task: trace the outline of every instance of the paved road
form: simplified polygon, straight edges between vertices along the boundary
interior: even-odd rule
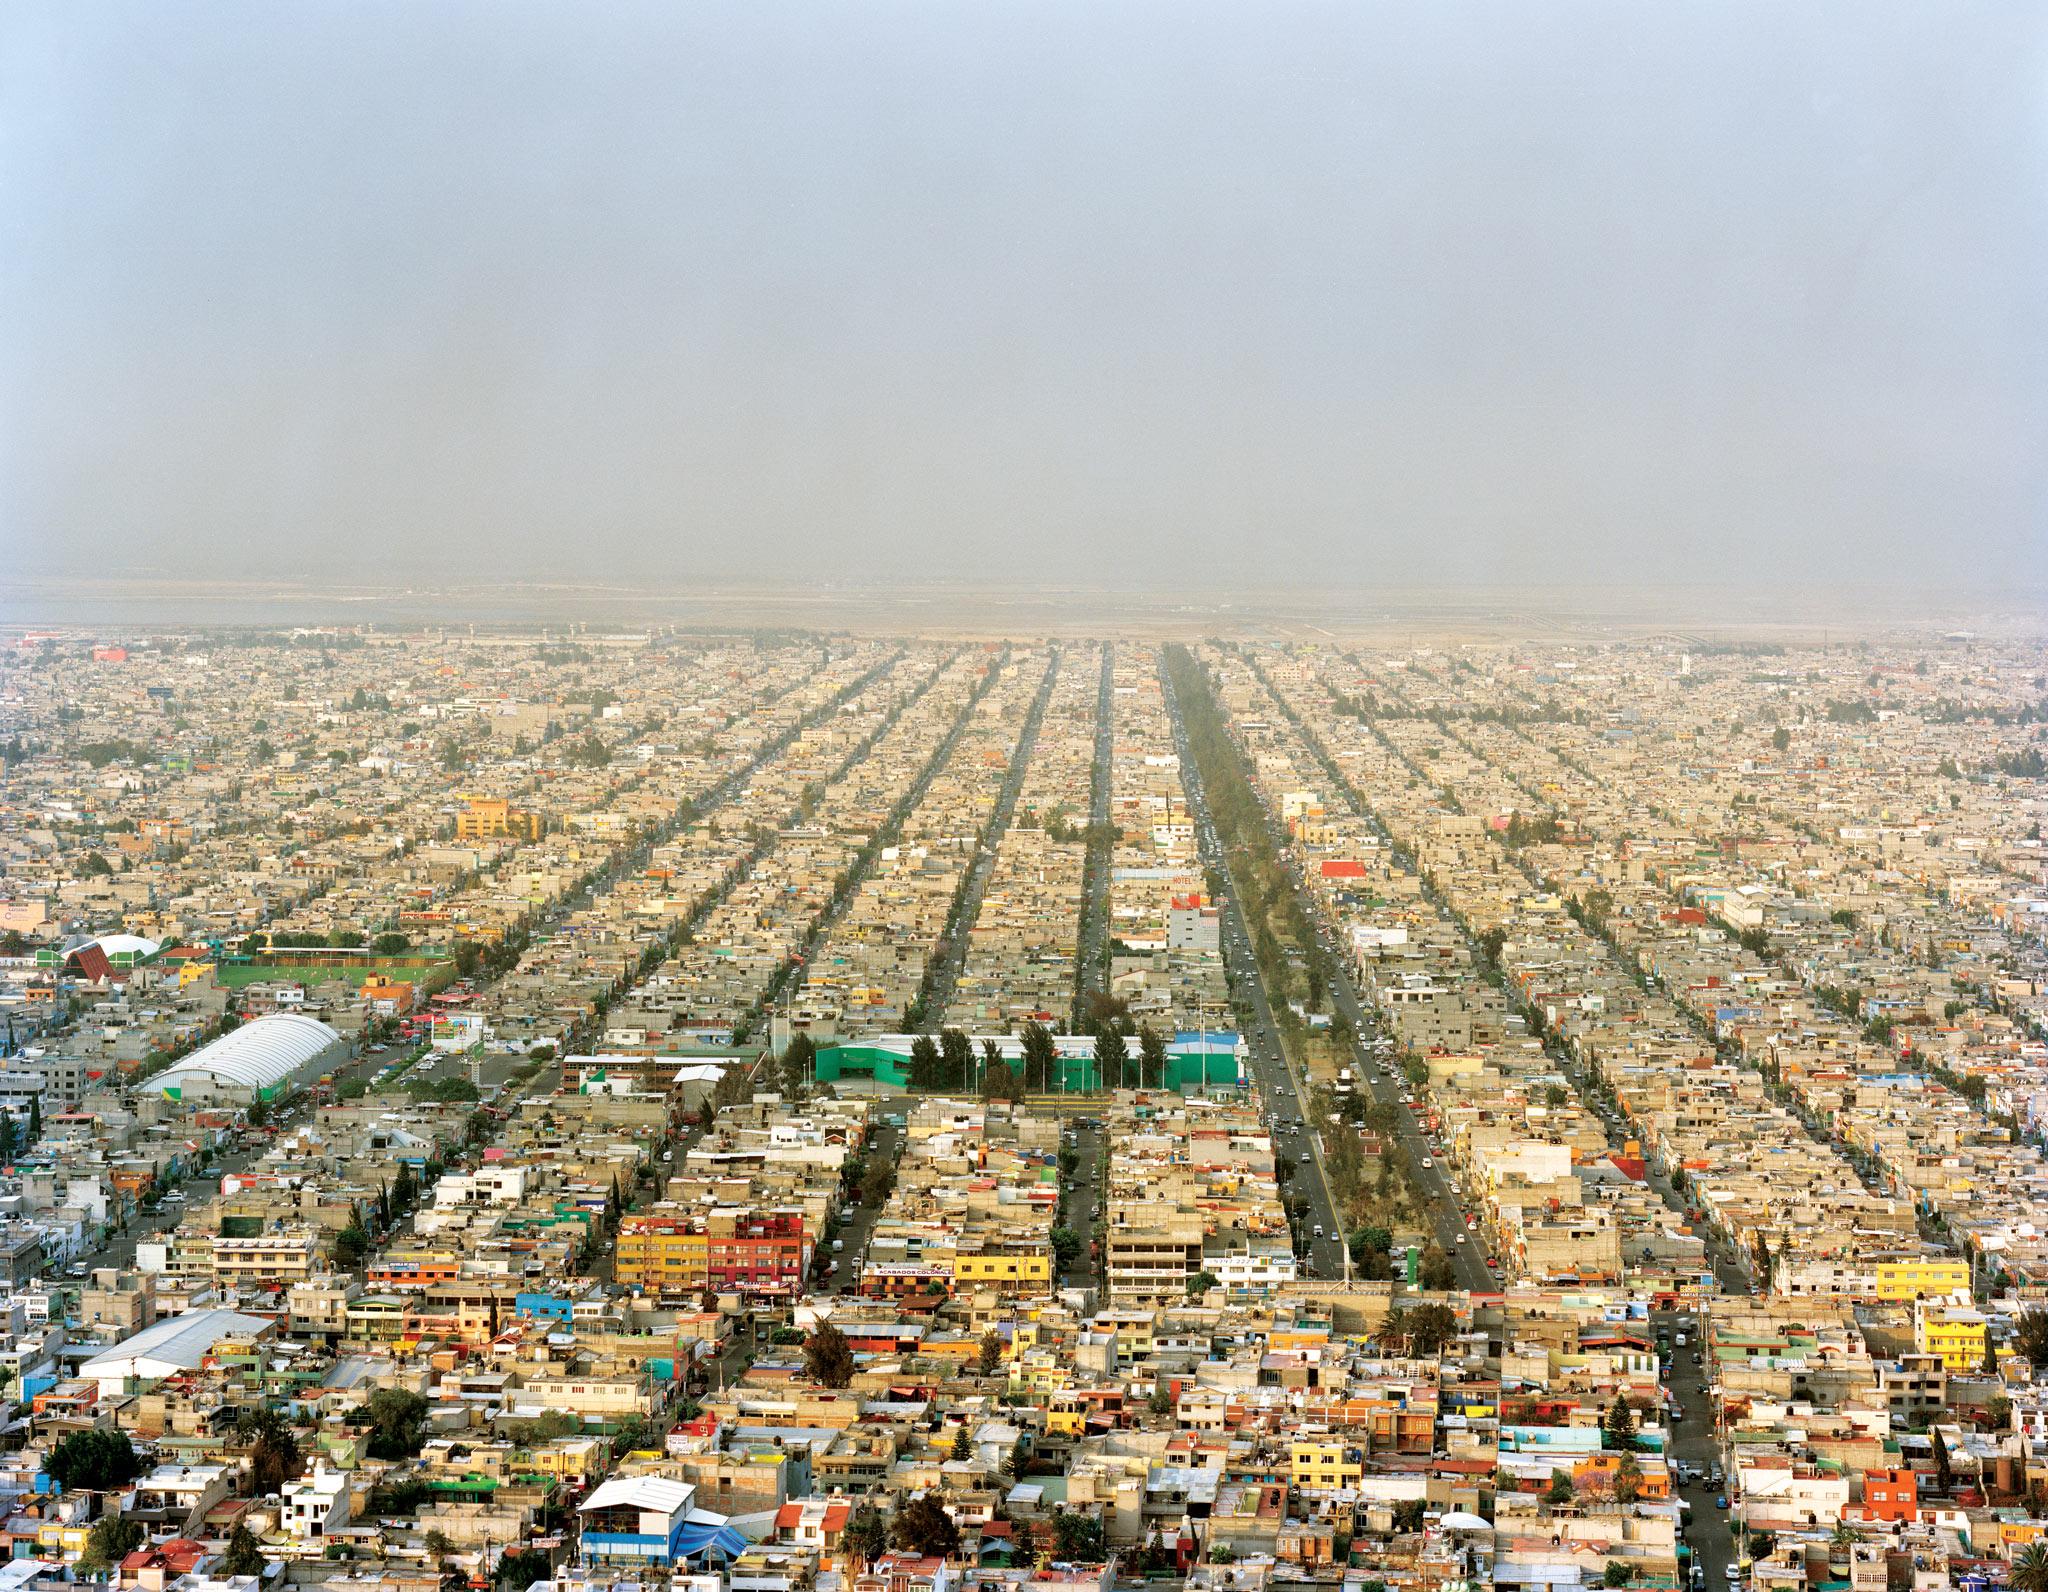
[[[1360,1000],[1346,964],[1324,946],[1311,954],[1320,956],[1331,1001],[1338,1015],[1351,1025],[1355,1038],[1350,1070],[1364,1084],[1360,1091],[1376,1102],[1393,1105],[1398,1113],[1397,1139],[1410,1161],[1415,1186],[1428,1202],[1427,1222],[1439,1245],[1452,1258],[1460,1287],[1484,1292],[1499,1287],[1487,1266],[1482,1239],[1476,1229],[1467,1229],[1465,1208],[1436,1147],[1428,1141],[1413,1108],[1400,1099],[1406,1079],[1380,1068],[1367,1046],[1380,1037],[1377,1023]],[[1304,898],[1304,905],[1315,922],[1313,899]],[[1332,1124],[1331,1131],[1351,1131],[1346,1127]]]
[[[157,1239],[180,1222],[191,1208],[190,1198],[164,1202],[154,1214],[138,1212],[103,1244],[83,1253],[64,1280],[76,1287],[83,1279],[74,1273],[104,1267],[133,1269],[137,1245]],[[641,866],[656,846],[682,827],[685,820],[680,810],[619,861],[593,875],[552,910],[541,928],[561,923],[619,877]],[[804,726],[800,722],[760,746],[743,767],[732,772],[695,798],[693,818],[716,811],[744,787],[756,771],[794,740]],[[269,1136],[251,1132],[243,1145],[218,1157],[205,1173],[188,1177],[177,1191],[205,1199],[219,1188],[221,1179],[254,1164],[268,1150]],[[357,1075],[366,1078],[401,1053],[396,1045],[369,1048],[333,1070],[335,1084]],[[485,1079],[497,1104],[511,1104],[502,1087],[506,1074],[522,1064],[517,1057],[491,1057],[486,1060]],[[516,1095],[547,1094],[559,1087],[562,1075],[559,1063],[550,1063],[526,1085],[511,1092]],[[850,697],[893,668],[903,655],[900,651],[860,676],[849,689]],[[443,1062],[438,1075],[467,1076],[467,1069],[460,1064]],[[709,913],[712,903],[703,905],[692,926]]]
[[[1309,1230],[1305,1252],[1316,1276],[1337,1279],[1345,1276],[1346,1253],[1335,1206],[1321,1158],[1321,1143],[1309,1123],[1310,1109],[1285,1054],[1271,1008],[1236,905],[1236,889],[1233,881],[1225,914],[1224,949],[1236,986],[1248,996],[1253,1018],[1246,1026],[1250,1068],[1261,1101],[1272,1121],[1276,1155],[1295,1164],[1296,1171],[1290,1186],[1309,1200],[1304,1222]]]
[[[1243,992],[1251,1012],[1245,1034],[1252,1076],[1267,1115],[1273,1120],[1275,1152],[1298,1165],[1292,1185],[1308,1199],[1305,1221],[1310,1231],[1305,1254],[1318,1277],[1344,1277],[1348,1255],[1314,1134],[1290,1125],[1308,1121],[1303,1092],[1284,1051],[1238,904],[1240,894],[1231,871],[1231,859],[1216,837],[1200,775],[1190,750],[1170,678],[1162,668],[1161,679],[1203,861],[1224,876],[1228,888],[1221,915],[1221,944],[1234,987]],[[1296,1233],[1297,1252],[1303,1249],[1301,1233]]]
[[[1306,1123],[1305,1092],[1281,1044],[1238,903],[1239,893],[1227,854],[1216,836],[1169,678],[1161,673],[1203,858],[1223,874],[1229,887],[1223,918],[1224,950],[1240,987],[1250,991],[1255,1020],[1250,1039],[1254,1077],[1276,1115]],[[1399,1139],[1410,1158],[1417,1187],[1429,1202],[1429,1228],[1451,1258],[1461,1287],[1484,1292],[1498,1287],[1475,1240],[1458,1241],[1465,1227],[1463,1210],[1441,1164],[1423,1165],[1436,1159],[1411,1109],[1400,1101],[1398,1086],[1370,1068],[1365,1046],[1378,1032],[1366,1015],[1341,961],[1323,946],[1303,948],[1321,961],[1333,1000],[1358,1037],[1351,1068],[1373,1099],[1394,1104],[1400,1115]],[[1325,1277],[1345,1276],[1345,1258],[1318,1143],[1310,1142],[1312,1179],[1297,1178],[1310,1198],[1309,1223],[1320,1224],[1330,1241],[1311,1247],[1316,1272]],[[1292,1134],[1275,1138],[1284,1152],[1298,1157],[1304,1139]],[[1352,1131],[1346,1125],[1314,1124],[1319,1130]],[[1311,922],[1316,921],[1313,900],[1303,897]],[[1275,824],[1272,834],[1277,847],[1283,838]]]
[[[1060,1224],[1070,1229],[1084,1241],[1073,1264],[1059,1279],[1062,1286],[1085,1288],[1098,1286],[1100,1279],[1096,1261],[1090,1257],[1087,1246],[1094,1236],[1095,1224],[1103,1208],[1102,1166],[1103,1130],[1090,1123],[1063,1130],[1063,1145],[1067,1131],[1074,1134],[1073,1150],[1079,1159],[1073,1179],[1063,1185]]]
[[[864,1269],[874,1228],[883,1206],[856,1205],[844,1215],[837,1235],[846,1247],[835,1256],[838,1268],[830,1277],[825,1291],[843,1293],[855,1291]],[[898,1165],[905,1142],[904,1132],[884,1120],[871,1139],[867,1157],[869,1164]]]
[[[1603,1122],[1609,1143],[1618,1150],[1630,1135],[1624,1120],[1604,1105],[1591,1077],[1575,1061],[1570,1052],[1552,1039],[1544,1040],[1546,1053],[1567,1074],[1583,1101]],[[1752,1290],[1748,1258],[1731,1249],[1715,1228],[1704,1228],[1709,1260],[1722,1290],[1741,1294]],[[1316,735],[1284,701],[1275,695],[1336,788],[1350,800],[1354,809],[1390,842],[1393,838],[1374,812],[1351,794],[1342,773]],[[1652,1165],[1649,1178],[1652,1187],[1670,1208],[1683,1213],[1691,1203],[1673,1188],[1667,1176]],[[1456,919],[1442,895],[1425,884],[1425,894],[1446,918]],[[1387,745],[1418,779],[1428,777],[1420,767],[1388,741]],[[1454,737],[1481,761],[1490,761],[1461,737]],[[1546,883],[1523,865],[1534,883]],[[1296,886],[1307,896],[1304,884],[1297,877]]]
[[[762,1020],[793,991],[800,992],[808,975],[806,970],[858,896],[859,886],[871,875],[883,849],[894,844],[908,815],[914,810],[939,769],[944,766],[1010,655],[1006,650],[1001,661],[968,696],[939,745],[925,762],[912,786],[899,798],[847,873],[844,884],[807,929],[800,952],[787,956],[763,993],[759,1018],[743,1018],[734,1033],[735,1042],[749,1036],[754,1022]],[[840,761],[824,784],[836,786],[864,762],[910,707],[922,699],[944,672],[944,665],[895,708]],[[739,877],[751,874],[775,842],[771,839],[756,847]],[[692,919],[692,932],[710,913],[702,911]],[[644,981],[636,974],[627,987]],[[707,906],[724,897],[720,890]]]
[[[1714,1433],[1705,1371],[1693,1362],[1702,1347],[1696,1319],[1690,1312],[1660,1312],[1653,1318],[1656,1326],[1671,1333],[1673,1348],[1665,1386],[1684,1412],[1673,1439],[1672,1459],[1698,1465],[1703,1478],[1709,1465],[1718,1462],[1720,1457]],[[1716,1496],[1725,1496],[1725,1485],[1710,1485],[1704,1479],[1680,1486],[1678,1492],[1690,1505],[1690,1529],[1686,1533],[1704,1573],[1706,1592],[1727,1592],[1726,1567],[1735,1561],[1736,1551],[1728,1514],[1715,1506]],[[1682,1332],[1688,1340],[1685,1347],[1677,1346],[1676,1337]]]
[[[1439,1241],[1451,1250],[1458,1265],[1461,1285],[1476,1288],[1497,1286],[1485,1269],[1477,1231],[1463,1245],[1454,1245],[1456,1228],[1462,1224],[1457,1192],[1441,1160],[1431,1169],[1422,1169],[1422,1156],[1437,1157],[1424,1138],[1412,1110],[1401,1107],[1401,1141],[1413,1159],[1423,1186],[1435,1203]],[[1370,1068],[1362,1052],[1375,1036],[1375,1024],[1360,1001],[1347,965],[1332,951],[1324,957],[1332,1002],[1358,1035],[1360,1055],[1353,1062],[1353,1072],[1367,1078],[1374,1099],[1398,1101],[1403,1080],[1392,1074],[1383,1076]],[[1722,1290],[1735,1293],[1749,1292],[1750,1281],[1742,1260],[1711,1231],[1708,1238],[1710,1260]],[[1553,1045],[1545,1048],[1590,1105],[1594,1098],[1590,1080],[1568,1055]],[[1683,1212],[1688,1205],[1662,1172],[1652,1168],[1650,1184],[1670,1208]],[[1618,1150],[1629,1133],[1624,1119],[1595,1105],[1590,1106],[1602,1118],[1610,1143]],[[1296,873],[1293,880],[1312,921],[1316,920],[1317,902]]]
[[[1087,998],[1106,987],[1108,967],[1109,886],[1111,847],[1090,841],[1085,869],[1082,919],[1077,948],[1077,992],[1081,1009],[1075,1013],[1077,1021],[1085,1013]],[[1104,643],[1102,650],[1095,739],[1091,769],[1090,826],[1106,826],[1109,821],[1114,740],[1114,643]]]
[[[138,1213],[110,1241],[80,1257],[87,1269],[106,1266],[133,1267],[136,1246],[161,1235],[181,1221],[190,1203],[182,1201],[165,1204],[155,1215]],[[552,909],[539,931],[562,922],[620,876],[640,867],[655,847],[683,826],[684,818],[680,810],[618,862],[598,872]],[[758,770],[793,741],[803,728],[801,720],[761,745],[741,768],[733,771],[695,798],[691,817],[701,817],[716,810],[744,788]],[[268,1145],[267,1136],[253,1135],[245,1146],[217,1158],[204,1175],[187,1179],[183,1191],[217,1190],[221,1177],[244,1169],[262,1156]],[[336,1084],[351,1076],[368,1076],[398,1054],[397,1046],[372,1047],[334,1070]],[[857,678],[848,688],[849,697],[881,677],[905,656],[900,650]],[[560,1081],[559,1066],[545,1069],[522,1093],[550,1092]],[[776,700],[797,687],[793,685],[778,693]],[[518,1058],[507,1058],[508,1070]]]
[[[1462,1287],[1483,1288],[1498,1286],[1485,1267],[1480,1235],[1474,1230],[1463,1245],[1455,1244],[1455,1232],[1464,1223],[1458,1195],[1445,1167],[1425,1139],[1413,1111],[1402,1104],[1400,1138],[1418,1170],[1420,1184],[1432,1198],[1438,1241],[1453,1253]],[[1333,1005],[1351,1024],[1359,1042],[1352,1070],[1368,1080],[1374,1100],[1398,1102],[1404,1080],[1394,1073],[1383,1075],[1372,1069],[1364,1050],[1377,1035],[1375,1022],[1359,998],[1348,967],[1327,940],[1331,929],[1318,918],[1319,903],[1300,877],[1299,870],[1290,863],[1290,876],[1306,912],[1325,937],[1324,964]],[[1546,1043],[1546,1050],[1604,1122],[1609,1141],[1618,1150],[1629,1134],[1624,1120],[1596,1105],[1590,1079],[1561,1048]],[[1721,1286],[1728,1292],[1748,1292],[1751,1285],[1741,1259],[1711,1233],[1708,1251]],[[1682,1212],[1688,1204],[1662,1173],[1652,1169],[1650,1183],[1667,1205]],[[1422,1168],[1424,1155],[1438,1162],[1433,1168]]]
[[[245,1169],[263,1155],[268,1141],[221,1154],[204,1172],[195,1173],[165,1189],[187,1195],[187,1199],[165,1201],[154,1213],[138,1212],[129,1218],[125,1231],[116,1232],[100,1249],[86,1252],[80,1263],[88,1270],[111,1266],[123,1271],[134,1269],[137,1246],[157,1240],[178,1225],[195,1203],[202,1204],[218,1190],[222,1177]],[[83,1280],[74,1275],[65,1280],[79,1286]]]

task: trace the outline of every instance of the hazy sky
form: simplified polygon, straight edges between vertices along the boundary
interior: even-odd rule
[[[0,29],[0,570],[379,577],[453,572],[647,579],[942,577],[1198,584],[1886,579],[2004,584],[2048,575],[2048,7],[2041,4],[1363,3],[588,4],[11,0]]]

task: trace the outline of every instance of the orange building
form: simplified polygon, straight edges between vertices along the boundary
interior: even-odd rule
[[[442,1252],[415,1252],[384,1256],[370,1266],[367,1275],[371,1288],[395,1291],[419,1290],[456,1281],[461,1273],[461,1262],[455,1255]]]
[[[375,977],[364,980],[359,992],[363,1000],[379,1010],[380,1015],[398,1016],[411,1011],[415,1000],[414,986],[410,982],[390,981]]]
[[[457,839],[472,840],[509,838],[532,841],[540,839],[545,831],[545,820],[541,814],[515,808],[506,799],[473,797],[466,800],[464,810],[456,816]]]

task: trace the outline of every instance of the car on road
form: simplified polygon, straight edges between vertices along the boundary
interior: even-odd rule
[[[1433,1169],[1433,1160],[1429,1157],[1425,1156],[1421,1162],[1423,1169],[1428,1170]]]
[[[1728,1509],[1728,1497],[1724,1494],[1718,1494],[1714,1500],[1716,1509],[1724,1511]]]

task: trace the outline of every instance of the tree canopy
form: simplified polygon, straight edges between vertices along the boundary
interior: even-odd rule
[[[520,1549],[506,1552],[499,1561],[493,1576],[494,1585],[504,1592],[523,1592],[535,1582],[553,1578],[554,1568],[550,1555],[543,1549]]]
[[[1110,1090],[1125,1087],[1129,1056],[1128,1047],[1122,1033],[1113,1026],[1106,1026],[1097,1034],[1094,1044],[1094,1053],[1101,1086]]]
[[[141,1473],[142,1463],[128,1435],[120,1430],[94,1429],[72,1433],[62,1440],[45,1461],[44,1470],[54,1478],[62,1490],[106,1491],[122,1487]]]
[[[230,1533],[221,1566],[221,1574],[225,1577],[248,1576],[262,1576],[266,1567],[266,1561],[256,1537],[246,1524],[238,1521]]]
[[[862,1564],[870,1563],[887,1549],[889,1538],[888,1523],[878,1508],[871,1503],[863,1502],[854,1509],[843,1534],[842,1542],[848,1557]]]
[[[243,1410],[237,1421],[238,1436],[250,1445],[251,1478],[256,1495],[260,1496],[279,1491],[284,1483],[299,1475],[302,1458],[300,1445],[290,1426],[277,1411],[267,1408]]]
[[[1456,1316],[1449,1307],[1438,1303],[1429,1303],[1398,1312],[1388,1320],[1384,1335],[1393,1341],[1405,1339],[1410,1353],[1421,1356],[1436,1355],[1456,1337],[1458,1329]]]
[[[396,1388],[378,1388],[371,1395],[363,1413],[372,1430],[366,1451],[370,1457],[390,1460],[415,1457],[423,1446],[429,1405],[423,1397],[408,1390]]]
[[[1047,1090],[1053,1087],[1055,1071],[1058,1065],[1058,1052],[1050,1031],[1035,1020],[1026,1023],[1021,1032],[1023,1071],[1022,1087],[1026,1092]]]
[[[2048,1366],[2048,1309],[2035,1308],[2023,1311],[2018,1322],[2015,1342],[2019,1353],[2032,1365],[2038,1368]]]
[[[846,1387],[851,1381],[855,1367],[853,1351],[843,1332],[829,1322],[821,1322],[806,1340],[804,1354],[806,1369],[813,1380],[826,1387],[837,1389]]]
[[[957,1555],[961,1543],[958,1525],[937,1500],[928,1494],[919,1497],[899,1511],[894,1522],[894,1539],[900,1547],[924,1555],[950,1559]]]
[[[147,1536],[142,1524],[116,1508],[102,1516],[92,1527],[79,1562],[80,1568],[90,1571],[104,1570],[119,1564],[122,1558],[142,1544]]]
[[[1164,1088],[1167,1057],[1166,1043],[1162,1037],[1147,1024],[1139,1029],[1139,1063],[1137,1083],[1138,1088]]]
[[[1099,1516],[1062,1507],[1056,1509],[1053,1520],[1055,1536],[1054,1558],[1059,1561],[1073,1563],[1098,1563],[1103,1560],[1105,1547],[1104,1528]]]

